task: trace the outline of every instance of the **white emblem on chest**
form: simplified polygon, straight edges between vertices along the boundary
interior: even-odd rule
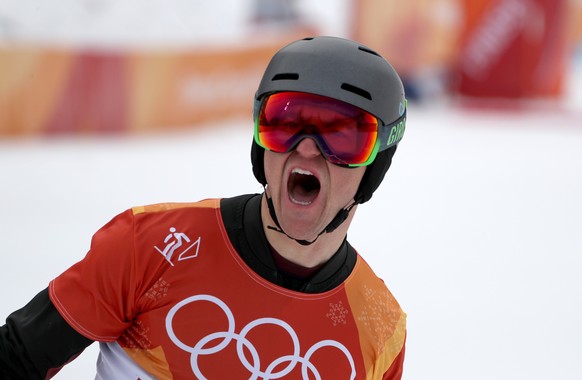
[[[200,245],[201,237],[193,242],[191,240],[184,232],[177,232],[176,227],[171,227],[169,230],[170,232],[164,240],[165,246],[162,250],[156,246],[153,247],[173,266],[172,258],[176,253],[178,258],[174,261],[181,261],[197,257],[198,255]]]
[[[195,376],[200,379],[207,379],[198,367],[198,357],[206,355],[212,355],[226,348],[232,341],[236,341],[236,352],[241,363],[250,373],[250,379],[258,379],[269,380],[282,378],[294,370],[296,366],[301,365],[302,379],[314,378],[321,379],[318,369],[310,360],[314,353],[321,348],[326,347],[336,348],[344,354],[348,361],[351,368],[349,379],[354,379],[356,375],[355,363],[348,349],[342,344],[334,340],[322,340],[314,344],[302,355],[299,339],[296,333],[288,323],[280,319],[267,317],[255,319],[245,326],[237,333],[235,327],[235,318],[229,307],[220,299],[210,295],[196,295],[185,299],[176,304],[169,312],[166,317],[166,328],[168,335],[174,344],[182,350],[191,354],[190,362]],[[172,323],[175,316],[183,307],[191,303],[200,301],[211,302],[220,308],[224,313],[228,321],[228,327],[226,331],[218,331],[207,335],[192,346],[187,345],[177,336]],[[293,345],[293,352],[287,355],[282,356],[274,360],[266,366],[262,365],[259,352],[247,336],[252,329],[269,324],[281,327],[288,333]],[[276,368],[280,368],[284,363],[289,363],[279,371],[274,372]],[[210,343],[219,340],[218,344],[210,345]],[[245,355],[245,351],[251,355],[249,361],[249,355]]]

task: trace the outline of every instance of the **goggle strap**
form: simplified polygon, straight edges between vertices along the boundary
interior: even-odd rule
[[[405,131],[406,121],[406,109],[402,116],[392,123],[388,125],[381,125],[379,128],[379,135],[380,146],[378,151],[382,151],[392,147],[398,144],[402,139]]]
[[[283,234],[289,238],[295,241],[301,245],[306,246],[313,244],[319,237],[322,234],[327,231],[323,231],[312,241],[302,240],[293,238],[284,232],[278,221],[274,208],[272,200],[269,196],[266,195],[266,187],[265,190],[265,194],[270,215],[276,225],[276,227],[268,225],[267,228]]]
[[[264,195],[266,197],[269,213],[271,217],[276,225],[276,227],[267,225],[267,228],[283,234],[289,238],[295,241],[301,245],[306,246],[310,245],[316,242],[320,236],[324,233],[330,233],[337,229],[348,217],[351,210],[358,202],[355,202],[343,209],[341,209],[331,222],[319,233],[313,241],[302,240],[300,239],[296,239],[286,234],[280,225],[277,218],[272,200],[266,193],[266,185]]]
[[[347,219],[351,210],[356,204],[356,201],[346,208],[342,209],[341,209],[331,222],[328,225],[324,230],[324,232],[329,233],[333,232],[336,229]]]

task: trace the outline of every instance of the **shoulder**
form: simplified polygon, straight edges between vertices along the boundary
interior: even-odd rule
[[[355,267],[352,273],[346,282],[346,287],[359,294],[364,297],[365,300],[376,299],[384,299],[390,302],[394,308],[400,309],[400,307],[385,283],[374,271],[366,261],[358,253]]]
[[[346,282],[346,291],[353,307],[355,316],[360,322],[369,327],[375,326],[378,331],[383,331],[383,339],[387,339],[395,332],[398,336],[404,332],[406,323],[406,315],[395,297],[388,288],[383,280],[379,278],[361,256],[358,256],[358,260],[352,274]]]
[[[383,310],[397,317],[404,314],[398,302],[385,283],[373,270],[365,260],[358,254],[356,264],[352,273],[346,282],[346,290],[359,298],[362,302],[361,307],[366,309],[373,305],[377,306],[376,310]]]
[[[146,249],[151,246],[159,246],[169,234],[174,232],[182,234],[189,230],[195,229],[206,224],[214,225],[218,223],[209,223],[209,221],[218,219],[220,199],[206,199],[201,201],[188,203],[163,203],[132,207],[117,215],[95,233],[92,239],[91,250],[114,252],[122,251],[135,254],[139,253],[141,249]]]
[[[130,216],[135,232],[149,230],[160,224],[164,225],[168,224],[193,225],[203,223],[206,221],[219,219],[220,207],[221,198],[213,198],[194,202],[174,202],[160,203],[133,207],[124,212]]]
[[[376,362],[375,367],[379,368],[382,373],[388,369],[404,348],[406,336],[406,315],[395,298],[382,279],[379,278],[361,256],[358,256],[358,260],[352,274],[346,282],[346,289],[350,302],[355,320],[362,331],[368,331],[363,335],[371,338],[369,343],[375,352]]]
[[[204,209],[208,210],[217,209],[220,207],[220,199],[216,198],[210,198],[212,199],[207,199],[196,202],[185,202],[181,203],[177,202],[173,202],[153,204],[149,205],[132,207],[131,211],[134,216],[139,215],[157,214],[169,212],[176,212],[191,211],[194,209]]]

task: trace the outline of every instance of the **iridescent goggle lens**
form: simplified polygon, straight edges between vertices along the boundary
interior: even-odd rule
[[[325,158],[335,164],[346,166],[363,166],[371,163],[380,149],[379,126],[379,120],[369,113],[348,103],[322,96],[298,92],[282,92],[270,95],[263,102],[255,123],[255,141],[264,148],[276,152],[282,153],[291,151],[304,138],[309,137],[314,139]]]

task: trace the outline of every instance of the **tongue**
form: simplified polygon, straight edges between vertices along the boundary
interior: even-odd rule
[[[305,205],[309,205],[317,198],[320,188],[319,182],[315,176],[311,175],[306,175],[298,173],[292,173],[289,182],[288,190],[292,201],[298,204]]]

